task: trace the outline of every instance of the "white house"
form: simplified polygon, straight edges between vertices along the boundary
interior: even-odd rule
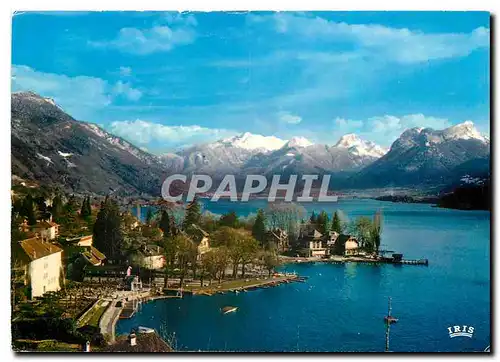
[[[16,243],[13,253],[13,257],[22,265],[25,275],[25,285],[31,286],[31,298],[38,297],[50,291],[59,291],[61,287],[62,261],[62,249],[59,247],[39,237],[26,239]]]
[[[69,239],[66,239],[66,242],[69,243],[73,244],[77,246],[86,247],[91,247],[93,243],[93,235],[84,235],[86,236],[81,236]]]
[[[194,231],[193,241],[194,241],[197,247],[199,257],[200,256],[209,251],[210,247],[209,234],[202,229],[197,225],[193,224],[191,225]]]
[[[356,255],[358,254],[359,244],[356,238],[352,236],[349,236],[347,240],[345,242],[345,255],[347,256],[352,255]]]
[[[52,240],[56,239],[59,234],[59,225],[56,223],[52,221],[39,221],[31,228],[33,232],[39,233],[42,238],[48,240]]]
[[[314,229],[310,229],[305,232],[303,232],[301,238],[301,242],[305,250],[306,256],[311,257],[322,257],[327,255],[327,249],[325,244],[324,246],[323,236],[318,230]]]

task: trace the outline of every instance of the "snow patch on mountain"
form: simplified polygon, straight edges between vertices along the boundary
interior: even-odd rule
[[[50,157],[45,156],[39,153],[37,153],[37,157],[46,161],[47,161],[47,165],[51,163],[53,163],[53,162]]]
[[[58,154],[62,157],[65,158],[69,157],[73,155],[72,153],[65,153],[58,150]]]
[[[290,148],[295,147],[299,147],[303,148],[308,147],[313,145],[314,144],[304,137],[293,137],[286,143],[284,147]]]
[[[362,157],[370,157],[379,158],[386,154],[388,150],[370,141],[366,141],[361,139],[355,134],[346,134],[340,138],[335,147],[340,148],[344,148],[348,149],[353,154]]]
[[[488,143],[490,141],[485,137],[474,127],[474,123],[470,121],[465,121],[465,122],[450,127],[443,130],[443,138],[446,140],[469,139],[475,139],[479,140],[484,143]]]
[[[264,136],[247,132],[246,133],[229,138],[219,141],[213,144],[212,143],[213,147],[228,146],[232,146],[242,148],[247,150],[267,152],[277,150],[281,148],[285,145],[287,141],[274,136]]]

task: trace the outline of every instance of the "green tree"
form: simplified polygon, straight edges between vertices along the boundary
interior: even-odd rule
[[[168,281],[171,274],[173,272],[176,259],[177,251],[177,243],[178,239],[174,237],[164,236],[163,243],[163,249],[165,261],[165,267],[164,272],[165,270],[164,283],[164,288],[168,288]]]
[[[324,234],[322,235],[327,235],[330,229],[329,220],[329,218],[326,212],[325,211],[321,211],[317,219],[317,221],[316,223],[320,233]]]
[[[35,204],[31,195],[28,194],[24,199],[23,202],[22,211],[21,215],[25,217],[27,219],[28,225],[35,225],[37,221],[37,209]]]
[[[309,222],[310,220],[310,224],[315,225],[317,222],[317,217],[314,211],[312,213]]]
[[[268,271],[269,278],[274,271],[274,269],[280,265],[280,260],[278,256],[275,252],[270,251],[266,251],[264,254],[263,258],[264,264],[266,268]]]
[[[123,255],[123,236],[121,226],[121,217],[117,203],[111,198],[107,197],[101,204],[93,230],[93,243],[96,248],[101,251],[110,259],[120,259]]]
[[[189,234],[191,234],[193,230],[192,229],[192,225],[194,224],[198,225],[200,223],[201,217],[201,209],[196,196],[186,207],[186,214],[184,219],[183,226],[184,230]]]
[[[170,236],[171,223],[170,218],[167,211],[166,210],[162,210],[158,226],[163,232],[164,236]]]
[[[380,210],[379,210],[375,213],[371,231],[371,240],[373,245],[374,251],[378,254],[380,247],[381,242],[382,222],[382,214]]]
[[[61,222],[61,218],[63,214],[63,208],[64,204],[60,195],[61,194],[57,194],[52,201],[51,211],[52,217],[55,222]]]
[[[183,283],[188,271],[190,264],[192,264],[194,257],[193,257],[197,252],[196,246],[194,244],[186,235],[180,233],[174,237],[175,241],[174,242],[177,247],[177,267],[179,268],[180,276],[180,287],[182,287]]]
[[[154,213],[151,207],[148,207],[146,215],[146,219],[145,221],[147,225],[151,225],[152,222],[154,218]]]
[[[264,211],[265,210],[259,209],[252,228],[252,235],[258,242],[259,240],[260,245],[264,245],[264,244],[266,240],[266,225],[265,227],[266,219]]]
[[[221,226],[225,226],[235,228],[239,227],[239,222],[238,217],[235,211],[231,211],[226,214],[222,215],[219,221],[219,225]]]
[[[352,227],[352,232],[356,235],[357,239],[360,244],[360,247],[368,251],[372,251],[373,247],[371,235],[371,232],[373,228],[372,221],[369,217],[361,216],[356,219]]]
[[[258,241],[249,234],[246,233],[241,235],[238,246],[241,251],[240,260],[242,267],[242,278],[246,277],[245,276],[246,266],[254,260],[256,256],[259,246]]]
[[[91,216],[91,212],[90,197],[85,197],[82,203],[80,214],[82,218],[86,219]]]
[[[332,223],[331,230],[336,232],[340,234],[343,231],[342,222],[339,215],[338,211],[335,211],[335,212],[332,218]]]

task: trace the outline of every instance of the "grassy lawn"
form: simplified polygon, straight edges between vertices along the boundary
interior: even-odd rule
[[[98,327],[99,325],[99,321],[101,317],[107,308],[108,305],[103,305],[104,301],[100,301],[96,307],[86,315],[84,319],[79,323],[78,327],[82,327],[86,325],[88,325]]]
[[[55,351],[62,352],[77,352],[81,351],[81,346],[78,344],[72,344],[59,341],[55,340],[40,340],[42,341],[24,339],[21,339],[13,341],[13,349],[16,351],[26,351],[49,352]]]

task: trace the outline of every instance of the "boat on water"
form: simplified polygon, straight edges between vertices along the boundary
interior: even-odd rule
[[[237,311],[238,307],[230,306],[226,306],[221,309],[222,313],[225,314],[231,313]]]

